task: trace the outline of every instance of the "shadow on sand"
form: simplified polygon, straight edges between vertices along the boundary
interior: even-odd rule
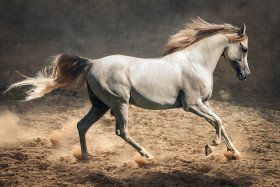
[[[90,183],[94,186],[247,186],[251,185],[250,179],[251,178],[247,176],[242,178],[230,179],[227,175],[221,174],[218,176],[209,176],[202,173],[191,173],[179,171],[173,171],[169,173],[155,172],[147,172],[142,175],[137,175],[135,178],[133,175],[129,178],[121,179],[112,178],[103,174],[99,173],[90,173],[87,177],[83,178],[83,183]]]

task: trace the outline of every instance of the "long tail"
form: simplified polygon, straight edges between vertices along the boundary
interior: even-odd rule
[[[33,87],[25,93],[27,93],[26,101],[41,97],[57,88],[66,89],[77,91],[81,90],[85,85],[88,72],[92,64],[90,60],[85,58],[73,55],[66,54],[62,54],[57,56],[54,61],[50,68],[45,68],[41,71],[37,73],[37,76],[33,78],[25,77],[26,79],[16,83],[12,84],[5,92],[6,92],[14,88],[26,85],[30,85]],[[53,73],[48,73],[50,69]]]

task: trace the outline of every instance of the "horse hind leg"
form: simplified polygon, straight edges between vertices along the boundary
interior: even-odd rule
[[[88,130],[92,125],[94,123],[100,119],[109,109],[110,108],[106,105],[95,96],[91,93],[91,90],[89,90],[89,96],[92,103],[92,107],[86,116],[79,121],[77,125],[80,141],[81,151],[83,160],[84,159],[86,159],[90,157],[90,155],[87,150],[86,141],[86,133]]]
[[[147,161],[151,161],[151,163],[154,163],[154,156],[151,154],[143,147],[134,140],[133,139],[129,134],[128,129],[128,104],[123,104],[119,106],[118,109],[114,109],[113,112],[116,118],[116,134],[126,141],[128,143],[134,148],[143,156],[144,156],[149,160]]]

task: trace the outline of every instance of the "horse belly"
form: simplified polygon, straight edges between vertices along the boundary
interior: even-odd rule
[[[180,97],[178,92],[175,96],[172,95],[164,95],[156,94],[148,93],[150,94],[140,93],[132,88],[130,95],[130,103],[136,106],[147,109],[156,110],[165,109],[178,108],[182,106],[180,101]]]

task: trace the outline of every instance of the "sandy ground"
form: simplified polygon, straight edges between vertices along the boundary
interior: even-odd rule
[[[280,186],[280,160],[279,156],[280,140],[280,112],[279,103],[274,100],[265,99],[252,95],[244,95],[240,93],[231,100],[226,91],[220,91],[210,103],[213,109],[223,120],[227,131],[233,142],[242,155],[241,161],[228,161],[224,155],[226,148],[223,142],[212,155],[205,157],[204,152],[204,146],[212,141],[214,137],[214,128],[203,119],[191,113],[187,113],[180,109],[157,111],[150,111],[131,106],[129,112],[129,129],[132,137],[153,154],[157,160],[157,164],[138,166],[134,160],[140,159],[138,153],[120,138],[115,135],[114,117],[108,113],[88,131],[87,136],[89,151],[93,156],[92,160],[82,161],[76,160],[73,154],[79,153],[79,143],[76,123],[86,114],[90,107],[90,103],[84,91],[72,97],[71,92],[49,94],[40,99],[28,102],[21,102],[17,100],[23,96],[16,91],[0,97],[0,186],[248,186],[252,185],[269,186]]]

